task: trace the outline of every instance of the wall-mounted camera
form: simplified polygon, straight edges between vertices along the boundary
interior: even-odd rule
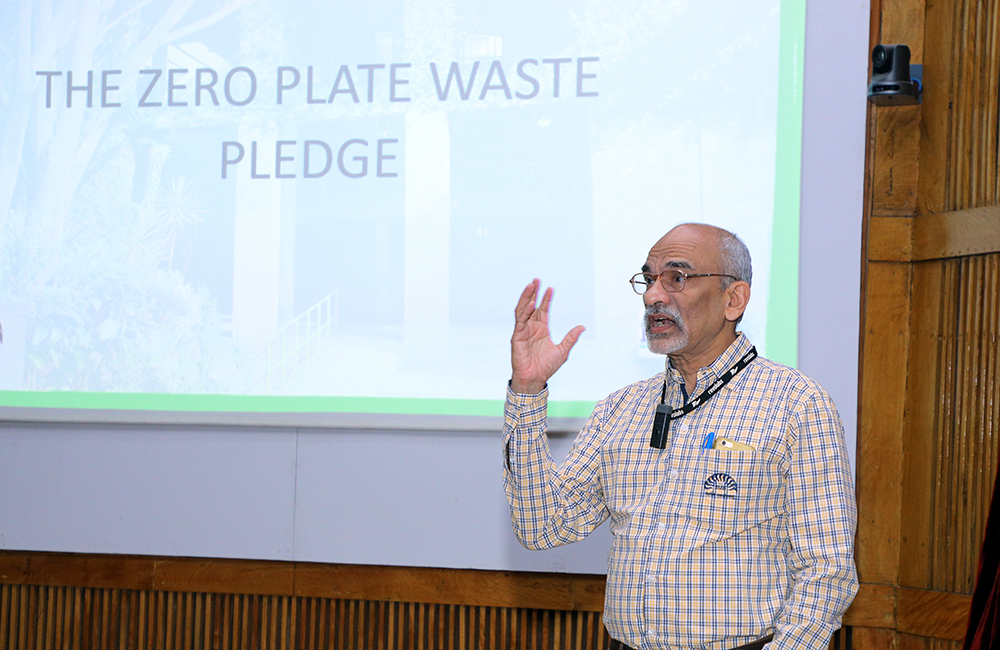
[[[872,50],[873,74],[868,90],[868,100],[878,105],[910,105],[920,103],[922,72],[922,65],[910,65],[910,48],[905,45],[885,45],[879,44]]]

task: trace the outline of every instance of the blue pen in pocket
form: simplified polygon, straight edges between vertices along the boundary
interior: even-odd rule
[[[706,435],[703,447],[703,449],[712,449],[714,443],[715,435],[715,431],[711,431]]]

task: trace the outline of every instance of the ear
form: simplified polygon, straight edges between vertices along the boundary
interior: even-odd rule
[[[743,281],[735,281],[728,286],[725,291],[728,301],[726,305],[725,316],[726,320],[730,322],[734,322],[742,316],[748,304],[750,297],[750,285]]]

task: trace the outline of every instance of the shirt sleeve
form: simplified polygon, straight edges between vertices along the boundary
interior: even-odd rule
[[[566,461],[558,470],[550,452],[546,431],[547,388],[537,395],[516,394],[508,386],[503,434],[504,454],[504,486],[510,507],[514,532],[521,544],[532,550],[545,549],[581,540],[601,524],[608,516],[600,481],[599,419],[596,410],[578,436]]]
[[[813,384],[792,415],[789,440],[791,461],[789,465],[787,482],[789,595],[776,621],[775,639],[768,649],[779,650],[794,648],[825,648],[857,592],[858,582],[853,554],[857,515],[852,476],[847,456],[842,423],[830,398],[823,389]]]

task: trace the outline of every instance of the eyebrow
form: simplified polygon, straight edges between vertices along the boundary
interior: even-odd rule
[[[693,266],[689,262],[685,261],[672,261],[667,263],[667,267],[674,268],[693,269]],[[641,268],[641,272],[648,273],[652,270],[648,263],[644,263]]]

